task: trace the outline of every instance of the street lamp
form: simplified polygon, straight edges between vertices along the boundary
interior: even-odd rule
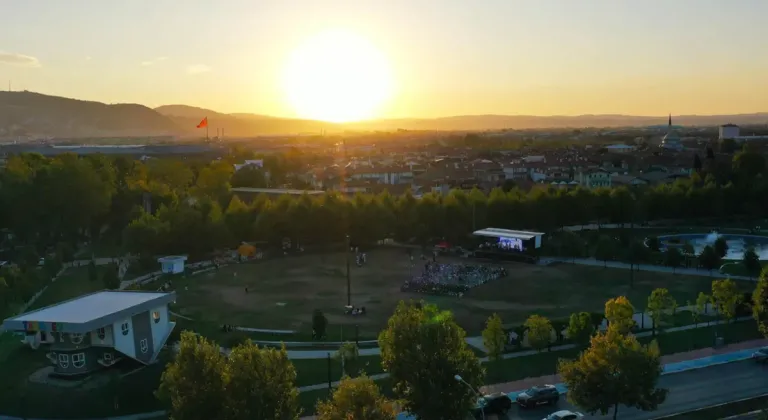
[[[460,375],[456,374],[453,378],[459,382],[463,383],[471,390],[476,394],[482,399],[483,399],[483,403],[485,403],[484,398],[480,393],[461,377]],[[482,419],[485,420],[485,418],[484,405],[480,407],[481,416],[482,414]]]
[[[350,261],[349,256],[351,244],[350,241],[350,236],[346,234],[346,268],[347,290],[347,306],[351,307],[351,290],[350,269]]]

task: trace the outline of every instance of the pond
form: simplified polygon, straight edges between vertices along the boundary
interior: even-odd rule
[[[725,239],[728,246],[728,250],[724,259],[729,260],[741,260],[746,250],[750,247],[754,248],[760,260],[768,260],[768,237],[762,236],[743,234],[720,234],[717,232],[712,232],[708,234],[679,234],[658,236],[659,243],[662,250],[672,247],[683,247],[687,242],[693,246],[695,254],[699,255],[706,246],[713,246],[715,241],[721,237]]]

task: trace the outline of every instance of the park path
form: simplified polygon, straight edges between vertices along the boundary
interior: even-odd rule
[[[333,354],[336,351],[320,350],[287,350],[289,359],[320,359],[327,358],[329,353]],[[719,321],[715,321],[700,323],[696,325],[688,325],[663,329],[665,333],[677,332],[717,325],[725,324],[731,321],[724,320]],[[502,358],[506,359],[529,356],[537,354],[538,350],[527,350],[514,352],[503,354]],[[359,349],[359,356],[373,356],[381,354],[380,347],[375,348]],[[552,346],[550,351],[560,351],[575,348],[576,344],[563,344],[565,345]],[[647,337],[652,336],[653,331],[644,331],[635,334],[636,337]],[[752,320],[752,316],[746,316],[735,319],[734,322]],[[475,342],[479,338],[482,343],[482,337],[471,337],[467,339],[468,344],[473,345],[469,340]],[[484,357],[479,360],[486,363],[490,358]]]
[[[691,275],[707,277],[728,278],[736,280],[744,280],[756,282],[757,278],[753,277],[721,274],[718,270],[709,271],[692,268],[678,268],[674,269],[670,267],[664,266],[645,264],[637,264],[631,265],[627,263],[612,261],[603,262],[592,258],[576,258],[576,259],[552,257],[544,257],[539,260],[539,265],[549,265],[555,263],[565,263],[612,268],[629,269],[632,267],[638,271],[645,271],[660,272]]]

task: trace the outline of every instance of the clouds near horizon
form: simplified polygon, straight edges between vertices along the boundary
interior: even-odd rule
[[[36,57],[30,56],[23,54],[0,51],[0,64],[7,64],[16,66],[29,67],[40,67],[41,65],[39,61]]]
[[[212,70],[209,66],[202,64],[194,64],[196,65],[192,65],[188,66],[186,70],[188,74],[193,75],[199,74],[206,73],[210,72]]]
[[[160,62],[168,60],[168,57],[157,57],[153,59],[149,60],[147,60],[140,62],[141,66],[151,66]]]

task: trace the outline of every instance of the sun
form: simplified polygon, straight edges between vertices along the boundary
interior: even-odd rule
[[[339,123],[363,120],[375,117],[382,106],[392,95],[393,81],[389,64],[386,56],[370,42],[354,33],[342,30],[332,30],[315,35],[293,51],[287,62],[283,75],[283,87],[288,101],[300,117]]]

